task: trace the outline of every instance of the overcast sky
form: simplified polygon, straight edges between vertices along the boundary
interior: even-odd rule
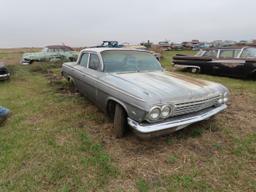
[[[60,44],[64,43],[73,46],[84,46],[100,44],[102,40],[117,40],[121,43],[123,42],[138,43],[142,41],[150,40],[156,42],[163,40],[168,40],[176,42],[197,39],[204,41],[209,41],[217,39],[240,40],[244,39],[248,40],[256,38],[256,0],[89,0],[0,0],[0,47],[21,47],[42,46],[50,44]]]

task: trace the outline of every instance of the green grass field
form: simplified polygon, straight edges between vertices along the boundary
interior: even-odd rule
[[[220,77],[216,77],[204,75],[184,74],[222,83],[230,89],[231,95],[231,100],[226,111],[207,121],[189,127],[183,130],[168,136],[157,138],[147,141],[140,140],[130,133],[124,139],[115,139],[111,133],[112,124],[104,114],[85,98],[76,93],[69,91],[69,86],[65,80],[60,77],[59,73],[60,69],[51,64],[40,67],[37,63],[30,66],[22,66],[18,65],[20,54],[15,53],[12,58],[12,51],[0,50],[0,60],[7,60],[13,74],[11,80],[7,82],[0,82],[0,105],[7,107],[13,112],[4,125],[0,125],[0,191],[58,191],[62,192],[75,191],[146,191],[256,191],[256,82]],[[171,51],[163,53],[162,65],[171,71],[170,58],[178,52]],[[178,53],[193,54],[190,50]]]

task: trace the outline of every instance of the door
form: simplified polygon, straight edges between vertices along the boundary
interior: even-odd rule
[[[87,66],[88,68],[89,57],[89,53],[85,53],[87,52],[83,53],[82,54],[79,59],[77,64],[74,66],[75,70],[75,75],[73,76],[75,81],[76,86],[83,95],[87,96],[87,92],[88,86],[84,80],[86,71]]]
[[[96,102],[97,100],[98,87],[99,81],[99,76],[100,78],[103,74],[102,69],[102,65],[98,56],[96,53],[90,53],[89,61],[88,66],[86,69],[86,82],[88,83],[87,94],[88,96],[91,100]]]
[[[91,100],[94,101],[96,101],[98,84],[98,79],[102,74],[102,65],[98,56],[96,53],[87,53],[83,55],[82,55],[80,60],[79,65],[75,66],[76,70],[78,74],[77,75],[79,78],[78,83],[79,81],[79,90]]]
[[[214,73],[218,75],[221,75],[238,77],[244,74],[244,60],[241,60],[237,58],[237,56],[239,52],[239,50],[235,49],[228,49],[224,50],[220,50],[219,59],[214,61]]]

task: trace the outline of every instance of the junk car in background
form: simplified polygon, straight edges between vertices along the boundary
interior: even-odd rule
[[[76,60],[78,56],[78,52],[75,51],[70,47],[63,45],[50,45],[52,46],[47,46],[42,49],[43,50],[39,52],[29,53],[24,53],[22,57],[21,63],[25,65],[26,64],[30,64],[34,62],[43,62],[48,61],[52,62],[59,61],[76,61]]]
[[[133,49],[144,50],[149,52],[156,57],[156,58],[159,62],[162,56],[161,53],[156,52],[151,50],[148,50],[145,46],[139,45],[125,45],[124,48]]]
[[[112,48],[93,48],[82,50],[77,62],[64,63],[62,67],[62,75],[76,86],[78,90],[92,101],[101,109],[114,119],[113,132],[116,137],[123,137],[128,124],[136,134],[143,138],[148,138],[180,130],[191,124],[207,119],[226,109],[229,95],[228,89],[220,84],[202,80],[195,79],[178,74],[171,73],[163,70],[158,60],[149,52],[143,50]]]
[[[6,120],[10,113],[10,110],[1,106],[0,107],[0,124]]]
[[[0,63],[0,81],[3,80],[8,80],[10,77],[10,73],[7,67],[2,63]]]
[[[119,44],[119,42],[117,41],[103,41],[101,45],[97,46],[90,47],[93,48],[123,48],[134,49],[147,50],[147,47],[146,47],[142,45],[137,45],[123,44]],[[148,51],[151,52],[160,62],[160,60],[162,56],[161,54],[154,51]]]
[[[122,45],[120,45],[118,41],[103,41],[101,45],[95,46],[95,49],[97,47],[98,48],[103,47],[108,48],[106,47],[111,48],[120,48],[124,46]]]
[[[176,68],[182,68],[194,72],[198,72],[206,74],[225,76],[245,78],[256,78],[256,47],[244,47],[240,48],[233,47],[235,48],[222,48],[214,49],[200,50],[195,56],[183,55],[178,54],[173,57],[173,63]]]

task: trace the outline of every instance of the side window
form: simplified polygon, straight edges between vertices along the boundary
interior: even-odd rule
[[[101,65],[100,62],[100,61],[97,55],[95,54],[90,54],[89,68],[92,69],[96,70],[100,70]]]
[[[84,53],[81,57],[79,64],[82,66],[87,67],[88,60],[89,54],[88,53]]]
[[[210,50],[206,52],[205,53],[203,56],[204,57],[213,57],[213,58],[217,57],[217,55],[218,51],[216,50]]]
[[[241,51],[240,49],[236,49],[238,50],[234,50],[234,57],[238,57],[238,56]]]
[[[201,57],[202,55],[203,57],[206,52],[202,50],[198,51],[195,55],[195,56]]]
[[[221,50],[220,54],[220,58],[230,58],[234,57],[234,50]]]

